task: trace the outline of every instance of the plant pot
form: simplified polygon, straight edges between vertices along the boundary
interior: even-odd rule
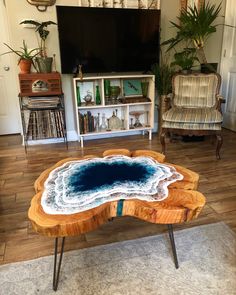
[[[32,61],[29,59],[22,59],[19,61],[20,73],[22,74],[26,74],[30,73]]]
[[[52,71],[52,66],[53,58],[51,57],[36,57],[35,59],[37,66],[39,72],[42,73],[51,73]]]
[[[218,63],[208,63],[206,64],[201,64],[201,73],[207,73],[205,74],[212,73],[216,73],[217,71]]]
[[[192,70],[190,69],[183,69],[182,68],[181,73],[186,75],[188,74],[191,74],[192,72]]]

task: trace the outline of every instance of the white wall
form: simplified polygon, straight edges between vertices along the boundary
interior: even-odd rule
[[[23,26],[18,24],[25,19],[33,19],[37,21],[45,21],[49,20],[57,22],[56,15],[56,6],[48,7],[46,12],[39,12],[36,7],[32,6],[25,0],[5,0],[6,4],[9,21],[11,45],[16,48],[21,46],[23,40],[25,40],[30,48],[38,47],[37,42],[36,35],[33,29],[24,28]],[[171,30],[169,20],[175,20],[179,12],[180,0],[161,0],[161,35],[162,41],[170,37],[174,33],[172,28]],[[75,128],[74,112],[73,112],[71,75],[63,75],[63,90],[65,94],[66,115],[67,129],[69,132],[69,138],[73,138],[73,132]],[[222,28],[219,28],[216,34],[210,38],[207,47],[206,52],[209,62],[220,62],[222,35]],[[57,70],[60,70],[59,48],[59,44],[57,26],[49,26],[50,33],[47,42],[48,55],[56,54],[56,60]],[[78,0],[57,0],[56,5],[72,5],[77,6],[79,2]],[[211,0],[211,2],[219,3],[221,0]],[[17,76],[18,70],[16,65],[15,71]],[[225,7],[225,0],[223,0],[223,7]]]
[[[37,34],[35,34],[34,29],[25,28],[19,24],[22,20],[27,19],[33,19],[40,22],[49,20],[57,22],[56,11],[56,6],[48,7],[46,12],[39,12],[36,7],[31,5],[25,0],[6,0],[6,4],[9,22],[10,29],[10,33],[11,45],[15,48],[19,48],[22,44],[22,40],[25,40],[30,48],[38,47],[37,38]],[[63,75],[62,79],[63,89],[65,96],[66,118],[67,127],[68,135],[68,139],[76,139],[73,131],[75,130],[75,121],[73,108],[72,89],[72,75]],[[60,70],[60,59],[59,48],[58,31],[57,26],[52,25],[48,28],[50,33],[47,39],[47,50],[48,56],[53,56],[51,55],[56,54],[56,67],[59,72]],[[78,1],[74,1],[66,0],[62,1],[58,0],[56,4],[71,5],[77,5]],[[16,74],[18,74],[18,69],[16,65]]]

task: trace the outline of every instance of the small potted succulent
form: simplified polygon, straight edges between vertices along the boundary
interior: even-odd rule
[[[50,25],[57,25],[55,22],[51,21],[39,22],[32,20],[25,20],[20,23],[21,24],[27,24],[34,25],[35,27],[35,32],[39,34],[40,41],[38,40],[40,50],[39,51],[39,57],[36,58],[36,63],[38,67],[38,71],[42,73],[50,73],[52,69],[52,64],[53,58],[47,56],[46,40],[47,40],[49,34],[49,30],[45,29]]]
[[[18,64],[20,68],[20,73],[24,74],[29,73],[30,73],[31,66],[33,63],[33,67],[34,65],[33,59],[39,54],[39,48],[36,48],[29,50],[25,40],[23,40],[23,47],[20,47],[20,50],[16,50],[12,48],[12,47],[5,43],[3,44],[9,48],[11,50],[1,54],[0,55],[3,55],[11,53],[15,53],[19,58]]]

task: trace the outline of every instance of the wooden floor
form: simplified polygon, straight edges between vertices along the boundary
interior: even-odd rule
[[[53,239],[37,235],[32,229],[27,217],[27,212],[31,199],[34,194],[33,183],[41,172],[59,160],[67,157],[94,154],[101,155],[104,150],[111,148],[127,148],[131,150],[140,149],[151,149],[160,152],[160,143],[156,134],[151,142],[146,136],[138,135],[126,137],[86,141],[83,151],[77,142],[71,142],[67,151],[64,144],[56,144],[36,146],[30,146],[26,155],[19,135],[0,137],[0,264],[31,259],[53,253]],[[167,161],[182,165],[195,171],[200,174],[200,185],[199,189],[207,198],[207,204],[198,219],[189,223],[180,225],[174,228],[182,228],[222,221],[228,224],[236,233],[236,133],[224,129],[224,142],[221,153],[222,159],[216,161],[214,147],[210,139],[200,142],[184,142],[177,140],[167,144]],[[130,217],[121,217],[115,219],[93,232],[75,238],[67,238],[66,245],[67,250],[87,247],[156,234],[165,231],[165,226],[147,223]]]

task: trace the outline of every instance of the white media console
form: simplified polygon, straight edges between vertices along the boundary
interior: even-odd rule
[[[99,137],[108,134],[114,135],[121,133],[133,133],[139,131],[142,133],[148,132],[150,141],[152,138],[152,131],[154,127],[155,86],[155,76],[147,74],[139,74],[127,75],[118,75],[88,76],[73,79],[74,95],[74,101],[76,120],[76,131],[82,148],[86,138],[94,136]],[[144,89],[148,85],[147,94],[145,97]],[[120,92],[117,96],[117,90]]]

